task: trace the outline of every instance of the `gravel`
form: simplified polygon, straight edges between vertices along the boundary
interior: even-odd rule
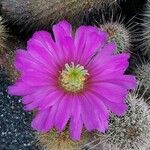
[[[10,83],[7,76],[5,71],[4,68],[0,67],[0,150],[37,150],[41,149],[36,146],[35,133],[31,128],[30,125],[32,118],[32,114],[23,110],[22,107],[21,101],[19,97],[9,96],[7,92],[7,88],[10,84]]]

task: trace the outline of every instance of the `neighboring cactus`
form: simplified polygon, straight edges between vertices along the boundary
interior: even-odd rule
[[[85,145],[89,147],[89,149],[87,150],[99,150],[99,146],[103,150],[149,150],[150,148],[150,108],[144,100],[142,95],[140,98],[138,93],[139,89],[136,90],[138,91],[130,93],[127,98],[128,108],[129,106],[127,113],[122,117],[118,118],[114,115],[112,114],[108,131],[109,132],[103,135],[101,134],[96,134],[96,138],[91,142]]]
[[[141,42],[139,46],[139,48],[143,50],[144,52],[144,54],[148,55],[150,58],[150,0],[148,0],[145,6],[143,20],[144,23],[142,23],[143,31],[142,37],[141,35],[138,36],[141,36],[140,42]]]
[[[132,49],[132,45],[135,39],[136,27],[135,29],[136,25],[134,23],[134,17],[127,21],[124,20],[127,18],[125,18],[120,9],[121,8],[116,7],[113,9],[110,7],[106,5],[103,5],[102,9],[98,12],[98,15],[95,15],[94,18],[95,22],[93,21],[95,25],[99,27],[104,31],[108,32],[110,41],[114,41],[116,43],[117,47],[116,53],[128,52],[129,51]]]
[[[134,71],[139,81],[140,80],[142,83],[142,88],[141,88],[143,92],[146,88],[145,95],[149,97],[150,93],[150,63],[148,62],[142,62],[142,64],[141,65],[137,65],[137,67]]]
[[[14,64],[14,58],[16,50],[17,49],[21,47],[23,48],[24,47],[24,43],[17,38],[18,37],[11,36],[13,37],[9,37],[6,42],[7,42],[7,48],[4,54],[4,58],[5,58],[4,62],[4,66],[6,70],[10,80],[10,82],[13,82],[17,80],[19,76],[19,72],[15,69]]]
[[[16,79],[17,79],[19,75],[15,68],[13,64],[14,64],[14,60],[15,50],[21,47],[23,48],[24,46],[23,42],[18,39],[20,38],[10,35],[11,33],[8,27],[6,31],[5,32],[4,25],[0,25],[0,33],[1,31],[0,36],[1,34],[0,38],[0,42],[2,43],[0,46],[0,64],[2,60],[2,64],[4,68],[5,67],[6,72],[9,77],[11,82],[16,81]]]
[[[6,43],[7,33],[5,27],[3,24],[2,19],[1,21],[1,16],[0,19],[0,55],[3,55],[3,52],[6,47],[5,43],[6,45],[5,41]]]
[[[29,1],[23,0],[2,0],[2,15],[11,23],[22,26],[22,30],[26,29],[26,31],[32,29],[32,28],[36,29],[43,28],[50,28],[50,26],[54,23],[59,20],[66,19],[70,21],[75,24],[77,24],[83,19],[81,19],[84,15],[82,14],[86,13],[88,14],[92,9],[99,8],[102,4],[106,3],[110,5],[115,3],[117,1],[115,0],[27,0]]]
[[[116,22],[114,22],[110,23],[112,22],[108,23],[110,22],[106,23],[100,26],[101,29],[107,32],[108,32],[109,36],[109,40],[112,41],[114,41],[115,42],[117,46],[117,50],[116,53],[120,53],[124,52],[128,50],[130,46],[130,36],[129,32],[125,27],[124,25]]]
[[[44,148],[44,150],[79,150],[81,149],[81,145],[86,141],[89,135],[87,132],[84,132],[82,137],[81,140],[82,141],[76,142],[72,141],[69,136],[69,133],[67,129],[63,132],[62,133],[58,133],[53,129],[52,131],[44,134],[40,134],[40,132],[37,136],[37,141],[38,145],[42,145]]]

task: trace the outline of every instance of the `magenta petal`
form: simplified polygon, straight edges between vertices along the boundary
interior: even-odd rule
[[[48,116],[46,122],[45,120],[44,128],[44,132],[48,132],[50,129],[54,127],[55,117],[57,111],[58,105],[60,103],[57,103],[51,107],[51,110]]]
[[[70,23],[64,20],[60,22],[57,24],[57,25],[62,27],[66,34],[66,35],[71,37],[72,35],[72,27]]]
[[[42,59],[42,57],[44,62],[44,58],[47,62],[52,61],[48,59],[50,58],[53,58],[53,61],[57,59],[53,56],[57,56],[57,47],[50,33],[46,31],[37,31],[39,32],[35,32],[32,38],[28,41],[27,45],[27,49],[30,54],[34,56],[35,54],[35,57]],[[41,54],[41,56],[37,55],[40,54]]]
[[[121,103],[117,104],[119,103],[114,103],[107,100],[106,101],[104,100],[105,105],[114,113],[118,116],[122,116],[126,114],[125,113],[128,107],[127,108],[127,104],[123,103]]]
[[[71,31],[72,33],[71,25],[65,21],[63,21],[53,26],[53,30],[54,34],[55,42],[57,46],[58,52],[57,51],[58,59],[60,64],[64,62],[61,62],[62,60],[65,61],[69,54],[73,53],[72,48],[69,50],[68,49],[66,50],[64,46],[67,46],[66,42],[68,41],[69,43],[71,42],[72,44],[69,44],[70,47],[73,47],[73,45],[74,38],[73,40],[71,33],[72,35]],[[67,53],[67,57],[66,55]]]
[[[39,112],[35,118],[33,120],[31,125],[33,129],[35,129],[40,132],[44,132],[43,133],[47,132],[52,128],[54,127],[55,116],[57,111],[58,105],[60,103],[56,103],[53,107],[39,111]]]
[[[63,94],[59,91],[55,90],[57,91],[54,91],[49,94],[48,93],[48,97],[47,95],[43,100],[43,101],[39,107],[39,109],[43,110],[48,108],[49,107],[53,106],[53,105],[59,101],[61,99],[62,99]]]
[[[112,73],[114,75],[123,76],[123,74],[127,68],[129,64],[128,62],[118,63],[113,62],[111,63],[110,63],[100,68],[95,71],[93,71],[93,81],[97,81],[96,82],[102,81],[102,78],[108,77],[107,78],[111,77]]]
[[[31,88],[28,86],[23,82],[17,82],[13,85],[8,87],[8,93],[11,95],[21,96],[30,94],[36,91],[36,88]]]
[[[34,99],[33,99],[31,95],[33,95],[31,94],[29,95],[27,95],[22,98],[22,100],[21,100],[24,105],[26,105],[32,103]]]
[[[77,57],[76,59],[81,63],[85,63],[84,64],[88,63],[88,60],[89,62],[91,58],[95,55],[98,50],[102,48],[105,43],[107,38],[107,34],[104,32],[98,32],[97,28],[86,26],[88,27],[84,26],[81,26],[77,31],[75,37],[75,41],[76,51],[77,49],[76,53]]]
[[[36,32],[33,36],[28,42],[27,48],[30,54],[34,57],[40,62],[43,62],[45,66],[47,64],[47,68],[49,63],[50,64],[55,65],[53,64],[59,60],[56,59],[60,57],[60,51],[57,46],[57,45],[54,41],[50,33],[43,31],[40,31]],[[46,61],[47,63],[45,63]]]
[[[41,132],[45,132],[44,125],[45,127],[45,122],[47,121],[49,114],[51,110],[50,107],[49,109],[45,109],[45,110],[39,112],[35,118],[33,120],[31,125],[33,129],[34,129]]]
[[[71,111],[72,103],[71,99],[68,98],[70,97],[64,97],[59,103],[59,105],[56,113],[55,120],[55,126],[57,130],[61,132],[65,127],[65,126],[67,123],[71,115]]]
[[[73,96],[75,97],[72,99],[73,103],[72,106],[73,104],[72,109],[72,114],[70,122],[70,133],[73,140],[80,140],[80,138],[83,126],[83,121],[81,119],[81,107],[80,98],[78,97]]]
[[[96,85],[96,82],[94,86],[93,84],[93,90],[91,91],[96,91],[97,93],[97,90],[100,94],[102,96],[109,100],[109,101],[119,103],[123,102],[127,94],[127,89],[125,89],[125,88],[114,84],[108,83],[102,83],[104,82],[100,83],[99,85]]]
[[[105,132],[108,128],[108,116],[109,116],[107,107],[106,106],[103,102],[103,101],[100,100],[99,97],[94,95],[90,93],[88,93],[86,97],[88,97],[88,98],[90,102],[94,107],[96,109],[93,109],[93,112],[95,112],[94,114],[96,115],[93,117],[98,119],[95,121],[97,125],[96,124],[96,129],[100,131],[101,132]]]
[[[17,50],[16,53],[15,62],[15,66],[17,69],[18,70],[22,72],[24,72],[28,70],[32,70],[30,69],[42,72],[48,72],[50,71],[46,68],[45,67],[44,65],[36,61],[27,51],[23,50]]]
[[[90,60],[102,46],[103,40],[102,38],[104,38],[98,35],[99,34],[92,32],[94,33],[89,33],[89,35],[86,35],[86,43],[83,51],[82,51],[83,53],[81,59],[82,61],[80,62],[84,62],[86,64],[87,61],[91,61]]]
[[[51,80],[51,79],[47,77],[43,78],[40,76],[39,77],[27,75],[25,76],[23,76],[22,79],[25,83],[26,81],[26,85],[27,84],[30,86],[46,86],[50,85],[50,82],[51,84],[53,80]]]
[[[27,84],[30,85],[34,86],[39,85],[41,85],[36,82],[37,81],[44,83],[42,84],[46,83],[44,84],[49,85],[50,82],[51,84],[55,82],[55,76],[56,72],[55,74],[47,73],[37,72],[39,71],[28,70],[30,71],[24,71],[26,72],[22,73],[21,80]]]
[[[94,57],[94,62],[93,60],[94,64],[91,65],[94,65],[94,69],[95,67],[95,66],[99,68],[101,65],[103,66],[107,63],[105,62],[109,62],[111,60],[111,56],[116,49],[116,44],[112,42],[113,43],[110,43],[106,44],[103,48],[102,46],[97,49],[98,51],[97,55]],[[106,35],[103,37],[104,41],[106,40],[107,36]]]
[[[68,22],[64,21],[61,22],[53,26],[53,29],[55,40],[57,43],[61,43],[62,39],[65,37],[71,37],[72,33],[71,34],[72,31],[71,26]]]
[[[63,54],[63,60],[65,61],[69,61],[69,62],[73,60],[75,60],[75,53],[74,49],[75,49],[74,43],[74,39],[70,37],[65,37],[63,40],[62,38],[61,51]]]
[[[57,50],[53,42],[53,46],[49,41],[49,45],[47,45],[47,44],[44,40],[39,42],[38,41],[37,39],[32,39],[28,41],[28,45],[27,50],[28,48],[28,53],[38,62],[42,64],[46,67],[51,71],[53,71],[53,68],[56,67],[57,67],[55,63],[56,63],[57,55]],[[53,58],[53,60],[51,59],[49,58]]]
[[[108,56],[113,54],[113,53],[116,49],[116,45],[113,41],[113,43],[108,43],[110,44],[105,45],[105,47],[101,49],[100,54],[100,56],[98,57],[104,58],[104,57],[108,57]],[[97,58],[99,59],[101,58]]]
[[[76,140],[80,140],[80,138],[83,126],[83,122],[82,122],[81,118],[76,122],[72,121],[75,119],[73,117],[70,122],[70,132],[72,139],[76,141]]]
[[[102,63],[102,61],[99,62],[98,60],[95,64],[95,62],[91,65],[93,65],[92,69],[93,75],[94,78],[96,75],[104,76],[109,75],[111,73],[115,72],[117,74],[123,74],[127,68],[129,64],[128,59],[129,59],[129,55],[127,54],[118,54],[120,55],[111,56],[110,60],[109,58],[108,61]],[[99,78],[101,77],[96,77]],[[103,59],[102,57],[101,59]]]
[[[84,47],[85,42],[86,38],[85,40],[86,36],[85,38],[86,28],[87,30],[86,26],[80,26],[77,30],[75,36],[75,45],[77,49],[78,50],[82,50]]]
[[[24,109],[29,111],[30,109],[30,111],[36,108],[38,108],[39,105],[48,94],[48,93],[52,91],[48,90],[40,90],[36,92],[31,95],[28,95],[23,98],[24,103],[28,104],[24,107]],[[30,101],[31,98],[32,101]],[[31,103],[26,103],[29,102]]]
[[[136,78],[134,76],[130,75],[123,75],[119,76],[121,75],[116,76],[116,74],[114,73],[109,76],[101,76],[100,82],[105,82],[115,84],[123,87],[129,89],[134,89],[136,87],[137,83]]]
[[[31,57],[30,56],[27,52],[28,51],[22,50],[21,49],[16,51],[15,62],[15,66],[17,70],[21,71],[26,70],[27,66],[31,65],[32,63],[34,66],[35,63],[31,61]]]
[[[93,96],[97,96],[99,100],[100,101],[101,101],[105,104],[108,109],[117,115],[120,116],[124,115],[125,111],[127,110],[127,106],[125,102],[117,103],[109,101],[109,100],[102,96],[101,95],[99,92],[92,91]]]
[[[39,32],[35,32],[32,38],[28,41],[27,45],[27,49],[31,54],[32,55],[38,56],[38,58],[42,58],[40,59],[45,58],[47,62],[48,60],[49,62],[48,57],[48,56],[51,57],[55,54],[56,50],[56,47],[53,39],[50,33],[45,31],[37,31]],[[37,54],[41,54],[41,56],[40,56]],[[35,51],[36,49],[37,51],[37,52]],[[43,55],[42,53],[43,51]]]
[[[119,78],[119,77],[116,79],[114,80],[116,81],[115,84],[117,84],[128,89],[132,89],[136,88],[137,84],[137,82],[135,76],[129,75],[124,75],[124,76]],[[114,82],[113,78],[112,80],[108,80],[108,82],[114,83]]]
[[[98,97],[95,97],[88,94],[83,100],[82,98],[82,110],[81,117],[85,126],[89,132],[90,131],[97,129],[98,131],[105,132],[108,128],[108,111],[106,107],[102,101],[99,101]]]
[[[72,100],[72,104],[73,102],[72,107],[73,105],[72,110],[72,118],[74,122],[77,122],[81,116],[81,106],[80,97],[78,97],[76,96],[75,98],[75,95],[73,99]]]
[[[81,117],[85,126],[89,132],[90,131],[91,131],[97,128],[98,126],[97,122],[98,118],[96,118],[95,112],[92,110],[95,110],[95,108],[86,97],[83,97],[81,100],[81,104],[82,108],[81,113]]]

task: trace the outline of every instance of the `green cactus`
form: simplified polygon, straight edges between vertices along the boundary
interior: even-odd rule
[[[124,52],[128,50],[130,46],[130,36],[129,32],[125,27],[123,24],[121,24],[114,22],[110,23],[112,22],[108,23],[107,23],[100,26],[101,29],[107,32],[108,32],[109,36],[109,40],[112,41],[114,41],[115,42],[117,46],[117,50],[116,53],[120,53]]]
[[[52,131],[47,133],[43,134],[38,133],[37,136],[37,143],[38,145],[42,145],[44,148],[44,150],[80,150],[81,144],[82,146],[84,142],[85,144],[85,142],[89,137],[89,136],[88,132],[85,131],[82,135],[81,140],[77,142],[73,141],[69,138],[69,133],[68,129],[65,129],[65,131],[61,133],[57,133],[57,131],[53,129]]]
[[[5,41],[6,43],[7,33],[5,27],[3,24],[2,19],[1,21],[1,16],[0,19],[0,55],[3,55],[4,50],[6,47],[5,43],[6,45]]]
[[[142,86],[141,88],[142,92],[144,90],[146,90],[145,93],[146,97],[149,97],[150,93],[150,63],[148,62],[142,62],[141,65],[137,65],[137,67],[134,71],[139,81],[140,80],[142,82]]]
[[[133,17],[127,21],[126,20],[125,22],[126,18],[122,13],[119,7],[113,7],[113,10],[112,7],[105,5],[103,5],[101,10],[99,11],[98,16],[95,16],[94,21],[95,19],[94,25],[98,26],[100,29],[107,32],[109,36],[109,40],[110,42],[113,41],[116,43],[117,48],[116,53],[129,52],[132,50],[132,46],[133,46],[135,40],[136,28],[136,24],[134,24],[134,20],[135,18]]]
[[[144,54],[149,56],[150,58],[150,0],[148,0],[144,8],[143,20],[142,27],[143,27],[143,31],[140,41],[141,42],[139,48],[143,50]]]

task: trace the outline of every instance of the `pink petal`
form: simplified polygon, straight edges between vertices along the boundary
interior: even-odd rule
[[[88,131],[91,131],[98,128],[98,122],[97,124],[98,117],[96,117],[95,112],[95,110],[94,112],[95,108],[86,97],[82,97],[81,102],[82,109],[81,110],[81,119],[82,119],[85,126]]]
[[[71,37],[72,35],[72,27],[70,23],[64,20],[62,21],[61,21],[57,24],[53,26],[54,28],[53,32],[55,33],[55,29],[61,27],[65,33],[64,36],[68,36]],[[58,38],[60,38],[59,36]]]
[[[62,95],[63,97],[63,93],[60,93],[62,92],[55,90],[57,91],[50,92],[50,94],[47,94],[49,95],[45,97],[39,107],[39,109],[43,110],[49,108],[47,107],[51,107],[52,106],[63,98]]]
[[[24,108],[25,110],[30,111],[35,109],[38,108],[38,107],[43,100],[51,91],[52,90],[47,89],[49,90],[43,89],[42,89],[38,91],[32,94],[33,95],[28,95],[24,97],[22,101],[27,104]]]
[[[104,82],[115,84],[123,87],[129,89],[134,89],[136,87],[137,83],[136,78],[134,76],[130,75],[117,75],[114,73],[115,74],[110,74],[109,76],[109,74],[106,76],[101,76],[99,81],[97,79],[97,82]]]
[[[101,37],[99,34],[92,32],[93,33],[88,33],[90,34],[86,35],[86,41],[85,46],[82,52],[82,57],[79,59],[81,59],[80,62],[82,63],[84,62],[85,64],[89,62],[87,61],[90,61],[92,58],[99,50],[103,45],[101,44],[105,42],[103,42],[106,37],[104,36]]]
[[[72,118],[74,122],[78,122],[79,118],[80,120],[81,114],[81,106],[80,97],[76,96],[75,95],[72,99],[72,104],[73,102],[72,107],[73,105],[72,110]]]
[[[54,127],[55,116],[57,111],[58,105],[60,103],[56,103],[53,107],[39,111],[39,112],[33,120],[31,125],[33,129],[34,129],[36,130],[44,133],[49,131],[52,127]]]
[[[41,132],[45,132],[44,128],[45,124],[46,120],[47,121],[49,114],[51,110],[50,107],[49,109],[45,109],[45,110],[39,112],[33,120],[31,124],[32,128],[36,130]]]
[[[99,56],[101,58],[97,58],[99,59],[102,58],[107,57],[113,54],[116,49],[116,45],[113,41],[112,43],[110,43],[106,45],[105,46],[105,47],[101,49]]]
[[[54,127],[55,117],[57,110],[59,102],[57,103],[51,107],[51,110],[48,116],[46,121],[45,122],[43,129],[43,132],[47,132],[52,128]]]
[[[103,101],[108,108],[114,113],[118,116],[124,116],[126,111],[127,111],[128,106],[126,105],[128,104],[123,103],[121,103],[117,104],[119,103],[114,103],[107,100],[103,98]]]
[[[71,34],[72,30],[71,25],[67,22],[65,21],[63,21],[53,26],[53,31],[55,39],[56,42],[55,42],[57,46],[58,52],[57,51],[58,57],[58,61],[59,59],[60,64],[64,62],[61,61],[66,60],[65,58],[68,58],[68,54],[71,59],[70,53],[71,54],[75,51],[71,50],[75,48],[71,48],[73,47],[73,41],[74,41],[72,37],[72,32]],[[68,45],[70,48],[72,49],[68,49]],[[68,40],[68,44],[67,46],[67,42]]]
[[[64,39],[62,39],[61,49],[61,53],[63,53],[62,60],[63,60],[67,62],[71,62],[71,61],[75,62],[76,58],[75,57],[75,50],[74,52],[75,49],[74,42],[73,38],[69,37],[64,37]]]
[[[107,107],[105,105],[103,102],[103,101],[100,100],[99,97],[96,96],[90,93],[89,93],[85,96],[88,97],[89,100],[92,105],[94,106],[93,111],[95,115],[94,117],[97,118],[96,122],[97,126],[96,124],[97,128],[95,128],[101,132],[105,132],[108,128],[108,116],[109,116]]]
[[[52,80],[50,77],[41,78],[43,77],[41,76],[37,76],[27,75],[23,75],[21,79],[22,79],[23,82],[26,82],[27,85],[32,86],[51,86],[51,84],[54,84],[55,83],[53,78]]]
[[[99,99],[99,101],[101,101],[105,104],[108,109],[114,113],[119,116],[123,116],[124,115],[126,110],[127,110],[127,106],[126,103],[122,102],[123,103],[117,103],[109,101],[109,100],[102,96],[101,95],[99,92],[95,92],[93,91],[92,93],[93,95],[98,97]]]
[[[50,71],[46,68],[45,67],[44,65],[36,61],[27,51],[23,50],[17,50],[16,53],[15,62],[15,66],[19,71],[24,72],[28,70],[36,70],[42,72],[48,72]]]
[[[78,61],[81,61],[82,64],[84,62],[86,65],[87,61],[91,61],[90,60],[93,56],[98,50],[99,49],[103,46],[106,41],[107,37],[107,34],[105,32],[101,32],[99,33],[97,28],[88,26],[87,27],[85,26],[81,26],[81,28],[80,26],[76,32],[75,39],[76,53]],[[86,61],[86,62],[83,61],[87,60]]]
[[[87,30],[86,26],[80,26],[77,30],[75,36],[75,43],[76,51],[76,55],[80,56],[82,53],[81,52],[83,51],[86,40],[85,33],[86,35],[86,30]]]
[[[101,81],[102,78],[106,76],[110,76],[112,74],[120,76],[124,74],[125,71],[129,65],[129,63],[127,62],[119,63],[113,62],[111,63],[110,63],[105,66],[98,69],[94,71],[93,72],[92,77],[93,75],[93,79],[92,80],[96,82]]]
[[[115,80],[116,82],[115,83],[119,85],[127,88],[128,89],[132,89],[136,88],[137,84],[137,82],[135,76],[129,75],[124,75],[124,76],[119,78],[119,77],[116,79]],[[109,80],[107,81],[112,83],[115,81],[113,80],[109,81],[111,80]]]
[[[81,108],[80,97],[76,96],[74,96],[72,100],[72,113],[70,121],[70,133],[73,140],[79,140],[80,138],[83,126],[83,121],[81,119]]]
[[[61,132],[65,127],[65,126],[67,123],[71,115],[71,111],[72,103],[71,99],[68,98],[70,97],[65,96],[67,97],[63,97],[62,99],[59,103],[57,111],[55,118],[55,126],[57,130]]]
[[[38,89],[33,87],[31,88],[23,82],[17,82],[13,85],[8,87],[8,93],[11,95],[22,96],[30,94],[36,91]]]
[[[123,116],[125,113],[127,109],[127,107],[126,103],[122,102],[123,103],[117,103],[109,101],[109,100],[102,96],[101,95],[99,92],[93,91],[92,92],[93,95],[98,97],[99,101],[101,101],[105,104],[108,109],[114,113],[119,116]]]
[[[91,87],[92,91],[97,91],[99,92],[101,96],[105,97],[107,99],[112,102],[119,103],[123,102],[127,94],[127,89],[125,89],[125,88],[114,84],[101,82],[102,83],[93,83],[92,88]]]
[[[61,22],[53,26],[53,31],[56,43],[57,43],[60,47],[63,42],[61,41],[65,38],[63,37],[71,37],[71,30],[72,32],[71,25],[70,24],[64,21],[62,22]]]
[[[39,41],[39,39],[37,39],[33,38],[28,41],[27,50],[28,48],[28,53],[38,62],[42,64],[50,70],[53,71],[54,66],[56,69],[57,65],[56,66],[57,58],[57,49],[54,43],[52,44],[54,45],[50,44],[53,42],[52,40],[51,38],[48,39],[49,36],[50,38],[50,33],[49,35],[47,32],[45,33],[38,32],[39,36],[44,36],[46,33],[48,34],[47,37],[47,41],[43,39],[44,40]],[[52,41],[51,43],[50,42],[51,41]]]
[[[75,119],[73,117],[70,122],[70,130],[71,138],[76,141],[76,140],[80,140],[80,138],[83,126],[83,123],[80,117],[79,120],[76,122],[72,121]]]
[[[113,56],[107,58],[109,59],[102,58],[98,61],[93,62],[90,67],[89,67],[91,71],[93,76],[95,76],[95,74],[98,75],[101,73],[102,75],[102,72],[104,76],[105,75],[113,72],[114,70],[114,72],[123,74],[124,72],[127,68],[129,64],[128,59],[129,59],[129,55],[127,54],[120,54]],[[102,60],[104,59],[104,61]]]

